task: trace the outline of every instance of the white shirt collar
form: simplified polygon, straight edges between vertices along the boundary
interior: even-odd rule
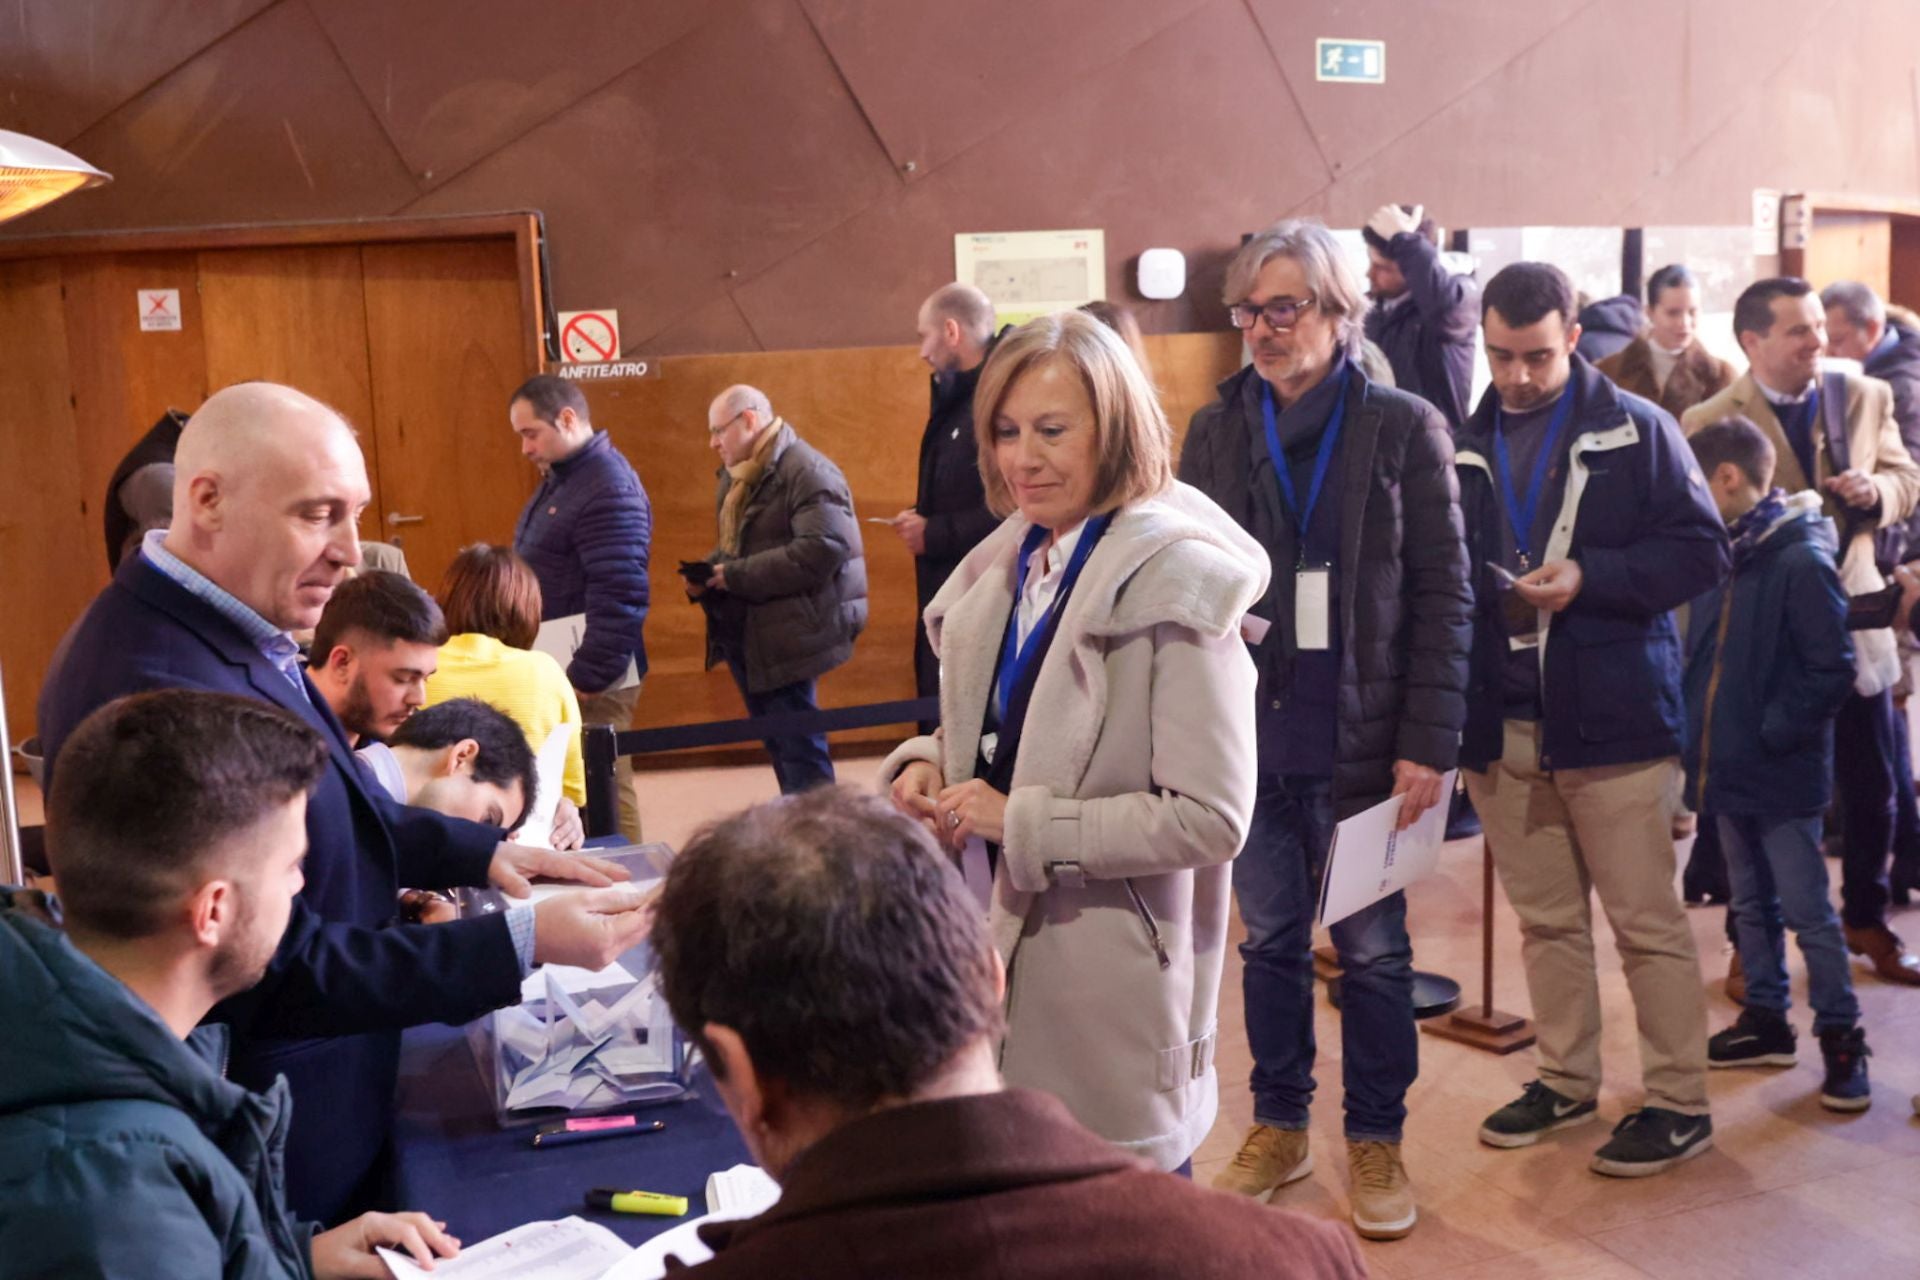
[[[1804,401],[1814,390],[1817,380],[1811,380],[1796,393],[1785,393],[1775,390],[1762,381],[1758,375],[1754,373],[1753,380],[1765,399],[1773,405],[1782,406],[1796,405]]]

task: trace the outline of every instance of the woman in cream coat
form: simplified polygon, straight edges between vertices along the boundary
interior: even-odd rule
[[[1001,1066],[1008,1083],[1056,1093],[1090,1129],[1170,1170],[1189,1160],[1216,1116],[1217,999],[1228,926],[1231,862],[1245,838],[1255,791],[1254,670],[1239,632],[1242,615],[1265,588],[1269,565],[1262,549],[1202,493],[1173,481],[1169,426],[1145,377],[1121,340],[1089,316],[1064,312],[1029,323],[1002,340],[984,370],[975,399],[976,433],[990,506],[1015,514],[969,553],[925,611],[929,638],[941,660],[941,731],[905,742],[882,768],[898,807],[926,821],[946,848],[984,874],[991,856],[990,928],[1009,975]]]

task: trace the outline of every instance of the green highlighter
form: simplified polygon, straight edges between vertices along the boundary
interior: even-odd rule
[[[631,1214],[666,1216],[684,1216],[688,1210],[687,1198],[641,1191],[623,1191],[613,1188],[594,1188],[586,1194],[586,1203],[589,1208]]]

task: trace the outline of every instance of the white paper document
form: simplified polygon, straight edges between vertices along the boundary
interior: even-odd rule
[[[562,724],[555,727],[536,753],[535,762],[536,793],[513,839],[517,844],[552,849],[551,834],[558,803],[563,793],[565,761],[572,737],[579,732],[578,727]]]
[[[1442,777],[1440,799],[1405,831],[1396,830],[1403,797],[1394,796],[1337,824],[1322,885],[1319,918],[1322,925],[1335,923],[1432,873],[1444,838],[1448,813],[1458,771],[1450,771]]]
[[[753,1218],[773,1207],[780,1197],[780,1187],[759,1167],[742,1164],[710,1175],[705,1191],[710,1213],[678,1225],[640,1245],[630,1257],[601,1280],[661,1280],[667,1274],[666,1261],[671,1257],[690,1267],[713,1256],[698,1236],[698,1229],[705,1223]]]
[[[533,646],[535,650],[549,654],[565,669],[582,643],[586,632],[586,615],[581,613],[548,620],[540,624]],[[640,679],[636,661],[630,654],[628,672],[612,688],[628,688],[638,684]]]
[[[438,1260],[432,1272],[421,1268],[403,1252],[387,1248],[376,1250],[396,1280],[601,1280],[634,1251],[607,1228],[572,1215],[562,1220],[530,1223],[462,1249],[458,1258]]]

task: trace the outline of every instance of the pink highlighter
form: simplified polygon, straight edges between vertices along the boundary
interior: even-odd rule
[[[562,1123],[540,1129],[533,1135],[532,1145],[538,1149],[600,1139],[661,1132],[665,1127],[664,1121],[656,1120],[643,1124],[636,1115],[620,1115],[569,1119]]]

